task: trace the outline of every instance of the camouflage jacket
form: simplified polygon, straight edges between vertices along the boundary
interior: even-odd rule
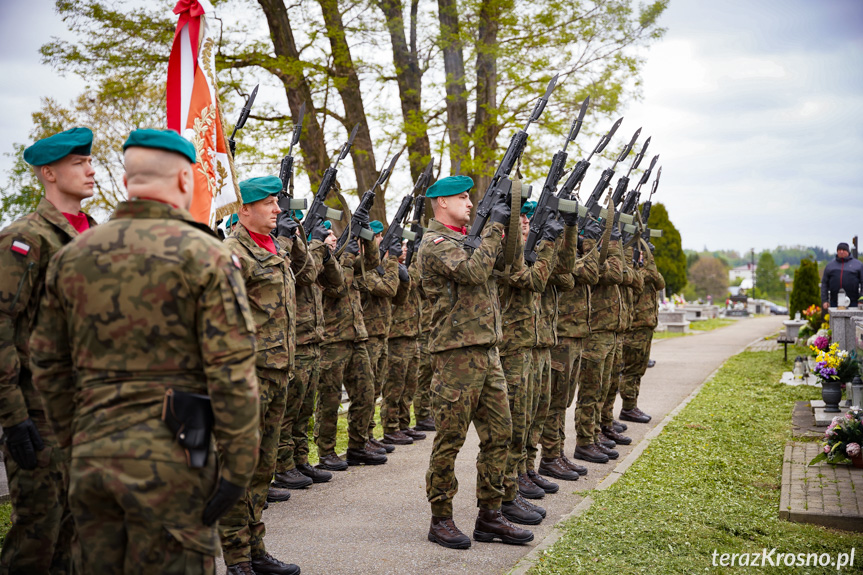
[[[26,419],[29,411],[43,411],[42,401],[28,376],[19,380],[20,370],[30,370],[29,339],[40,301],[44,293],[46,271],[51,257],[73,238],[79,235],[62,213],[44,197],[38,205],[36,211],[14,222],[0,232],[0,341],[0,426],[7,427],[20,423]],[[90,226],[94,227],[97,223],[88,216]]]
[[[416,270],[417,278],[417,286],[420,297],[421,307],[420,324],[421,322],[421,333],[427,336],[431,329],[431,306],[426,294],[422,286],[421,277],[422,268],[420,262],[420,254],[416,251],[410,271]]]
[[[398,266],[397,258],[386,256],[379,267],[367,268],[364,274],[355,277],[361,294],[363,318],[369,337],[379,336],[386,338],[389,332],[392,314],[391,303],[396,294],[399,287]]]
[[[325,332],[323,344],[334,343],[345,341],[367,341],[368,333],[365,326],[357,275],[362,275],[363,271],[367,273],[377,265],[378,249],[371,240],[363,240],[363,258],[343,251],[339,262],[343,270],[344,278],[342,285],[337,287],[323,286],[323,299]]]
[[[400,337],[416,338],[420,335],[421,329],[422,300],[419,293],[420,273],[420,266],[413,264],[409,270],[409,282],[399,282],[399,287],[396,296],[392,301],[392,319],[389,334],[389,339]]]
[[[329,248],[318,239],[309,243],[308,247],[310,256],[308,265],[314,264],[316,272],[316,281],[307,285],[301,284],[298,277],[296,292],[297,346],[313,344],[317,344],[323,341],[324,333],[323,293],[321,286],[337,289],[344,284],[344,272],[335,257],[326,257]]]
[[[539,315],[540,317],[540,295],[546,286],[554,264],[555,246],[554,242],[543,242],[537,252],[537,259],[533,266],[525,265],[518,271],[497,279],[502,318],[502,339],[498,346],[499,351],[502,356],[510,355],[524,348],[531,348],[537,345]]]
[[[241,269],[256,327],[257,367],[290,371],[292,367],[296,343],[296,282],[311,285],[318,275],[315,265],[305,265],[307,256],[304,242],[279,237],[274,238],[277,254],[272,253],[256,244],[243,224],[238,223],[232,235],[225,240],[226,246],[240,258]],[[302,270],[302,280],[294,275]]]
[[[599,278],[599,250],[595,249],[595,240],[585,239],[583,247],[586,255],[576,260],[571,275],[573,286],[572,290],[561,290],[558,300],[558,317],[556,333],[558,337],[583,338],[589,336],[590,296],[591,286],[596,285]]]
[[[505,227],[501,224],[494,223],[484,228],[480,247],[471,253],[463,248],[464,235],[452,230],[432,219],[420,245],[421,283],[431,308],[431,328],[428,345],[430,353],[470,346],[492,347],[500,344],[502,335],[500,307],[496,281],[492,276],[493,269],[503,270],[502,236]],[[517,256],[510,272],[516,272],[523,264],[522,250],[516,250]]]
[[[154,437],[165,437],[165,425],[160,421],[166,389],[210,395],[215,421],[213,433],[219,448],[221,476],[236,485],[247,485],[255,468],[259,438],[259,400],[255,366],[255,324],[248,303],[239,259],[203,225],[195,223],[188,212],[149,199],[121,203],[109,222],[81,235],[54,256],[46,280],[46,294],[30,342],[34,384],[42,395],[46,411],[61,447],[73,445],[73,458],[80,448],[88,454],[157,460],[177,448],[173,441],[154,441]]]
[[[557,343],[557,334],[559,318],[560,293],[574,290],[575,282],[572,274],[577,256],[577,228],[573,226],[566,226],[564,235],[556,241],[556,245],[553,272],[548,284],[540,297],[540,313],[538,323],[538,347],[543,348],[554,347]]]
[[[634,310],[633,308],[635,296],[643,290],[643,279],[641,274],[632,264],[633,248],[622,249],[623,276],[623,281],[620,287],[621,297],[621,321],[618,331],[622,332],[631,330]]]
[[[634,307],[632,329],[647,327],[656,328],[658,320],[658,292],[666,287],[664,279],[657,269],[653,256],[646,254],[644,266],[640,271],[643,277],[643,291],[636,296]]]
[[[619,241],[610,241],[606,262],[599,265],[599,280],[596,286],[591,289],[590,300],[590,316],[589,323],[591,332],[618,331],[620,324],[622,309],[620,291],[619,287],[623,280],[623,271],[622,254]]]

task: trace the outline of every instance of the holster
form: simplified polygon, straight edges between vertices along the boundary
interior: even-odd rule
[[[185,392],[168,389],[165,394],[162,413],[162,418],[178,443],[184,449],[189,467],[194,469],[202,468],[206,465],[209,453],[214,419],[210,398],[205,395]]]

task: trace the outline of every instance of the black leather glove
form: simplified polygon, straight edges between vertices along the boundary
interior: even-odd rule
[[[350,254],[357,255],[359,254],[359,244],[356,238],[351,238],[346,245],[345,251]]]
[[[362,208],[357,208],[359,209],[354,213],[354,217],[358,223],[359,223],[364,227],[369,227],[370,218],[370,214],[367,210]]]
[[[583,231],[584,233],[584,237],[588,239],[598,240],[602,236],[603,230],[602,226],[596,220],[589,216],[587,216]]]
[[[388,248],[388,253],[390,257],[396,258],[400,257],[402,252],[402,246],[401,242],[396,240],[392,242]]]
[[[323,224],[318,224],[311,232],[311,240],[318,240],[323,242],[329,235],[330,230],[323,226]]]
[[[562,223],[555,218],[549,218],[546,222],[541,235],[541,240],[554,241],[563,233],[564,227]]]
[[[408,283],[410,279],[408,270],[405,265],[400,263],[398,269],[398,273],[400,282],[404,283]]]
[[[278,215],[277,222],[276,233],[278,237],[293,238],[300,225],[291,216],[290,211],[283,211]]]
[[[208,502],[202,514],[203,523],[208,526],[212,525],[228,512],[240,499],[244,495],[246,488],[234,484],[220,477],[216,492]]]
[[[651,242],[647,242],[648,244],[648,246],[652,254],[655,253],[655,247]]]
[[[610,240],[613,241],[617,241],[621,239],[621,234],[620,229],[618,224],[612,224],[612,230],[610,236]]]
[[[578,219],[578,211],[574,212],[560,212],[565,225],[572,227],[577,225]]]
[[[507,195],[501,195],[494,204],[491,209],[490,216],[491,221],[506,224],[509,220],[511,213],[510,205],[506,196]]]
[[[37,466],[37,461],[36,452],[44,449],[44,444],[36,426],[32,419],[28,418],[20,423],[3,429],[6,439],[7,448],[15,462],[23,469],[28,470],[34,470]]]

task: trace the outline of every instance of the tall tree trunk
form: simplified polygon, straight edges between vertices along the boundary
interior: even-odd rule
[[[430,145],[427,133],[427,127],[421,107],[421,87],[422,73],[420,69],[417,51],[416,34],[417,0],[411,1],[411,41],[409,46],[404,31],[403,8],[401,0],[380,0],[376,3],[383,13],[391,39],[393,58],[399,91],[412,177],[416,180],[427,163],[430,155]]]
[[[299,52],[296,46],[289,17],[283,0],[258,0],[266,16],[275,54],[286,62],[286,67],[269,70],[279,77],[284,86],[292,116],[297,121],[301,105],[306,103],[306,119],[304,125],[304,131],[299,143],[303,154],[303,159],[313,192],[317,189],[324,171],[328,166],[329,160],[323,132],[318,121],[310,86],[302,71]]]
[[[467,93],[462,41],[460,35],[460,27],[456,0],[438,0],[440,28],[440,44],[443,52],[447,99],[447,129],[449,133],[450,145],[451,174],[455,173],[456,168],[468,154],[469,145],[467,103]]]
[[[497,45],[500,22],[502,0],[482,0],[479,11],[479,21],[476,47],[477,51],[476,64],[477,90],[475,115],[472,133],[474,143],[475,195],[482,194],[490,182],[493,169],[494,153],[496,149],[497,123]]]
[[[358,187],[357,192],[360,196],[374,184],[378,175],[370,132],[364,108],[359,79],[351,57],[350,49],[347,43],[342,16],[338,6],[338,0],[318,0],[322,10],[333,59],[334,83],[341,97],[349,130],[358,123],[359,129],[351,151]],[[383,190],[378,190],[376,199],[370,214],[373,219],[377,219],[386,224],[385,195]]]

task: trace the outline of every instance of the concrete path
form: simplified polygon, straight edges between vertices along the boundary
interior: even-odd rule
[[[352,574],[462,573],[477,574],[505,573],[555,528],[554,524],[563,516],[571,512],[582,499],[578,492],[594,487],[613,471],[614,464],[588,464],[589,474],[576,482],[560,482],[560,491],[537,502],[547,509],[547,517],[541,525],[532,527],[535,540],[527,546],[476,543],[467,551],[447,550],[426,540],[431,514],[425,496],[425,477],[431,445],[430,438],[410,446],[398,447],[385,466],[354,468],[336,474],[332,482],[293,492],[290,502],[271,504],[264,516],[267,527],[266,544],[270,553],[281,560],[299,564],[304,574]],[[648,370],[642,384],[640,408],[654,417],[649,424],[630,424],[626,434],[633,438],[633,445],[619,447],[621,461],[637,446],[641,439],[727,359],[757,339],[776,332],[784,317],[770,316],[741,320],[730,326],[702,334],[654,341],[652,355],[658,365]],[[476,516],[475,481],[475,460],[478,453],[478,438],[472,429],[455,465],[460,490],[455,500],[454,519],[461,530],[470,536]],[[567,452],[570,456],[575,447],[573,412],[571,408],[567,414]],[[219,572],[224,574],[224,565],[219,561]],[[614,412],[619,414],[620,398]]]

